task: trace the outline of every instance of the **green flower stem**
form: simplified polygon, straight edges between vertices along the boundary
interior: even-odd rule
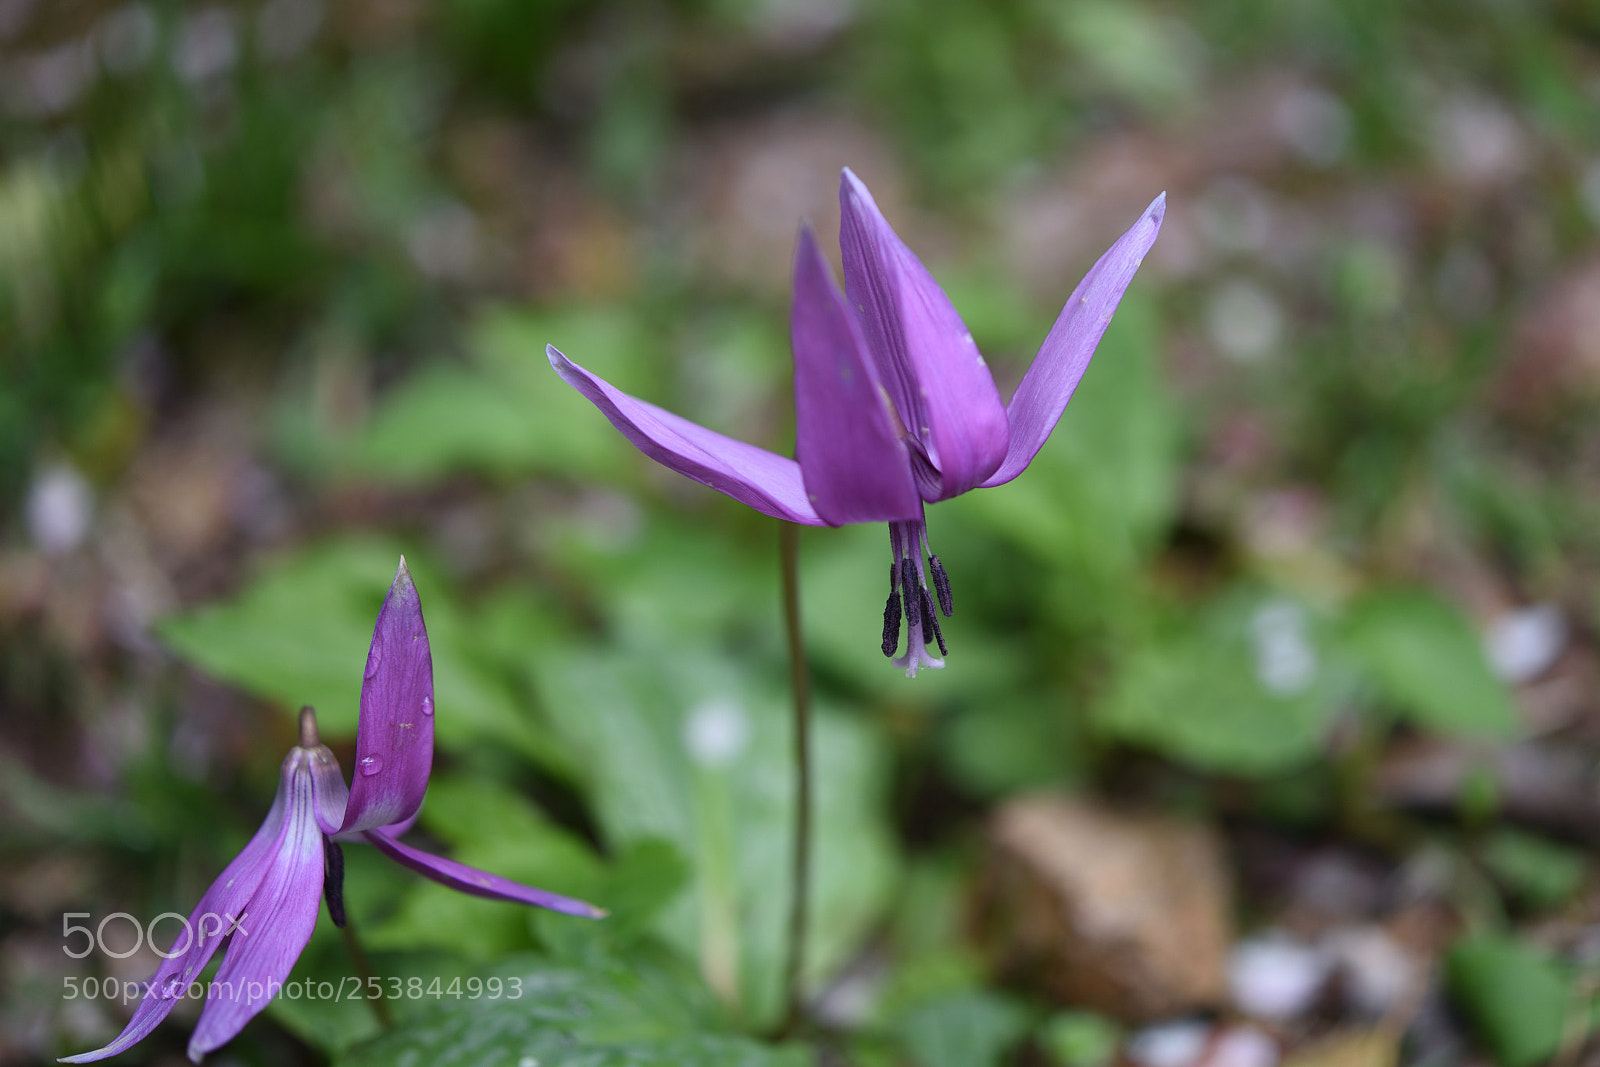
[[[781,521],[779,542],[785,629],[789,652],[794,713],[794,754],[796,770],[795,828],[787,957],[784,975],[786,1011],[778,1031],[779,1037],[791,1035],[802,1024],[804,1011],[804,950],[808,927],[808,890],[810,881],[812,785],[810,750],[810,700],[809,677],[801,629],[799,579],[799,525]]]

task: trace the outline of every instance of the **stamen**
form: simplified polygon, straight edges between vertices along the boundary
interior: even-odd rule
[[[906,621],[909,627],[917,626],[920,619],[920,604],[918,593],[920,589],[913,561],[909,558],[902,558],[899,563],[901,594]],[[912,638],[908,638],[908,647]]]
[[[934,609],[932,600],[925,588],[919,588],[921,609],[925,631],[931,629],[940,650],[942,656],[949,654],[940,629]]]
[[[929,554],[929,560],[931,573],[936,590],[940,607],[946,617],[953,615],[953,597],[948,576],[937,554]]]
[[[884,612],[882,642],[881,646],[884,656],[893,658],[898,648],[901,620],[901,600],[897,582],[897,566],[891,562],[890,575],[890,591]]]
[[[347,918],[343,897],[344,863],[341,846],[324,835],[325,868],[324,895],[330,917],[335,926],[339,928],[345,927]]]

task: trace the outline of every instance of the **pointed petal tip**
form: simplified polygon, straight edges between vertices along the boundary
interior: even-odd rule
[[[842,169],[840,181],[840,196],[842,202],[848,197],[857,200],[862,200],[876,208],[875,200],[866,185],[852,169],[847,166]]]
[[[564,355],[552,344],[547,343],[546,348],[547,359],[553,368],[559,372],[568,361]]]
[[[401,555],[389,593],[389,597],[393,597],[397,593],[406,598],[411,599],[416,599],[416,590],[415,583],[404,556]]]

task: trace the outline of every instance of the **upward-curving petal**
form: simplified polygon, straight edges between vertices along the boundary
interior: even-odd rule
[[[825,525],[807,498],[799,466],[795,461],[711,430],[622,392],[569,359],[553,346],[547,346],[547,356],[555,372],[592,402],[637,449],[664,466],[719,491],[767,515],[804,525]]]
[[[809,227],[802,227],[796,252],[791,327],[796,415],[796,452],[806,492],[818,515],[829,525],[911,519],[922,514],[922,502],[913,479],[906,446],[896,433],[890,412],[857,325],[835,284]]]
[[[1159,233],[1165,210],[1165,193],[1161,194],[1122,237],[1097,261],[1072,293],[1007,407],[1011,436],[1004,462],[982,485],[990,488],[1013,479],[1029,465],[1054,428],[1090,362],[1096,348],[1134,274]]]
[[[433,744],[434,694],[431,653],[417,590],[402,556],[395,578],[379,612],[365,667],[356,744],[356,765],[340,832],[367,830],[408,819],[420,809],[430,773]]]
[[[322,898],[324,870],[323,836],[317,824],[311,777],[309,770],[293,776],[282,823],[265,874],[248,904],[248,917],[233,937],[209,989],[206,1003],[188,1046],[188,1057],[197,1064],[202,1056],[230,1040],[275,997],[312,935]]]
[[[881,379],[916,445],[913,467],[921,497],[928,501],[942,500],[976,487],[994,472],[1006,455],[1008,435],[1006,414],[992,377],[967,328],[939,285],[883,218],[866,186],[847,167],[840,178],[841,241],[846,295],[858,318]]]
[[[277,796],[261,828],[212,884],[191,913],[186,927],[172,946],[172,953],[145,985],[145,995],[120,1035],[101,1049],[61,1059],[65,1063],[92,1063],[121,1053],[147,1036],[170,1012],[237,922],[254,929],[249,903],[274,860],[287,809],[304,762],[304,750],[296,749],[284,760]]]
[[[392,832],[386,829],[368,832],[364,837],[392,859],[431,879],[460,892],[496,900],[528,904],[575,916],[594,919],[606,917],[607,911],[585,902],[515,882],[446,858],[431,854],[400,842]]]

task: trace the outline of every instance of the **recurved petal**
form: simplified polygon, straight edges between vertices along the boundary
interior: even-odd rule
[[[144,1038],[169,1014],[191,982],[197,977],[237,921],[249,925],[248,904],[273,862],[296,780],[304,777],[304,751],[296,748],[283,762],[278,793],[261,828],[212,884],[191,913],[186,926],[169,950],[172,954],[145,985],[145,995],[120,1035],[101,1049],[61,1059],[66,1063],[90,1063],[118,1055]]]
[[[192,1062],[232,1039],[276,994],[312,935],[321,901],[324,869],[323,836],[317,824],[310,774],[298,774],[293,778],[283,820],[265,874],[254,893],[211,984],[206,1003],[187,1048]]]
[[[982,485],[997,486],[1014,478],[1028,466],[1058,422],[1134,274],[1159,233],[1165,210],[1165,193],[1161,194],[1085,275],[1068,300],[1007,407],[1011,438],[1004,462]]]
[[[403,556],[394,580],[379,612],[364,672],[353,779],[341,829],[342,833],[370,829],[408,819],[420,808],[429,778],[433,743],[434,693],[431,654],[418,594]]]
[[[841,176],[841,244],[847,298],[858,319],[879,375],[911,435],[921,445],[913,466],[921,496],[928,501],[945,499],[977,486],[1001,464],[1007,449],[1007,416],[990,372],[960,316],[936,281],[887,223],[864,184],[847,167]]]
[[[365,836],[368,841],[396,861],[433,880],[461,892],[491,899],[528,904],[583,918],[604,918],[606,911],[585,902],[515,882],[477,869],[461,863],[422,851],[397,840],[387,830],[368,831]]]
[[[795,461],[708,429],[622,392],[563,355],[555,346],[547,346],[547,357],[558,374],[599,408],[618,430],[643,453],[668,468],[719,491],[769,516],[807,525],[825,524],[807,500],[799,466]]]
[[[802,227],[796,251],[791,329],[796,413],[796,452],[806,492],[818,515],[829,525],[911,519],[921,514],[922,502],[912,477],[907,448],[895,432],[887,404],[857,325],[834,282],[809,227]]]

